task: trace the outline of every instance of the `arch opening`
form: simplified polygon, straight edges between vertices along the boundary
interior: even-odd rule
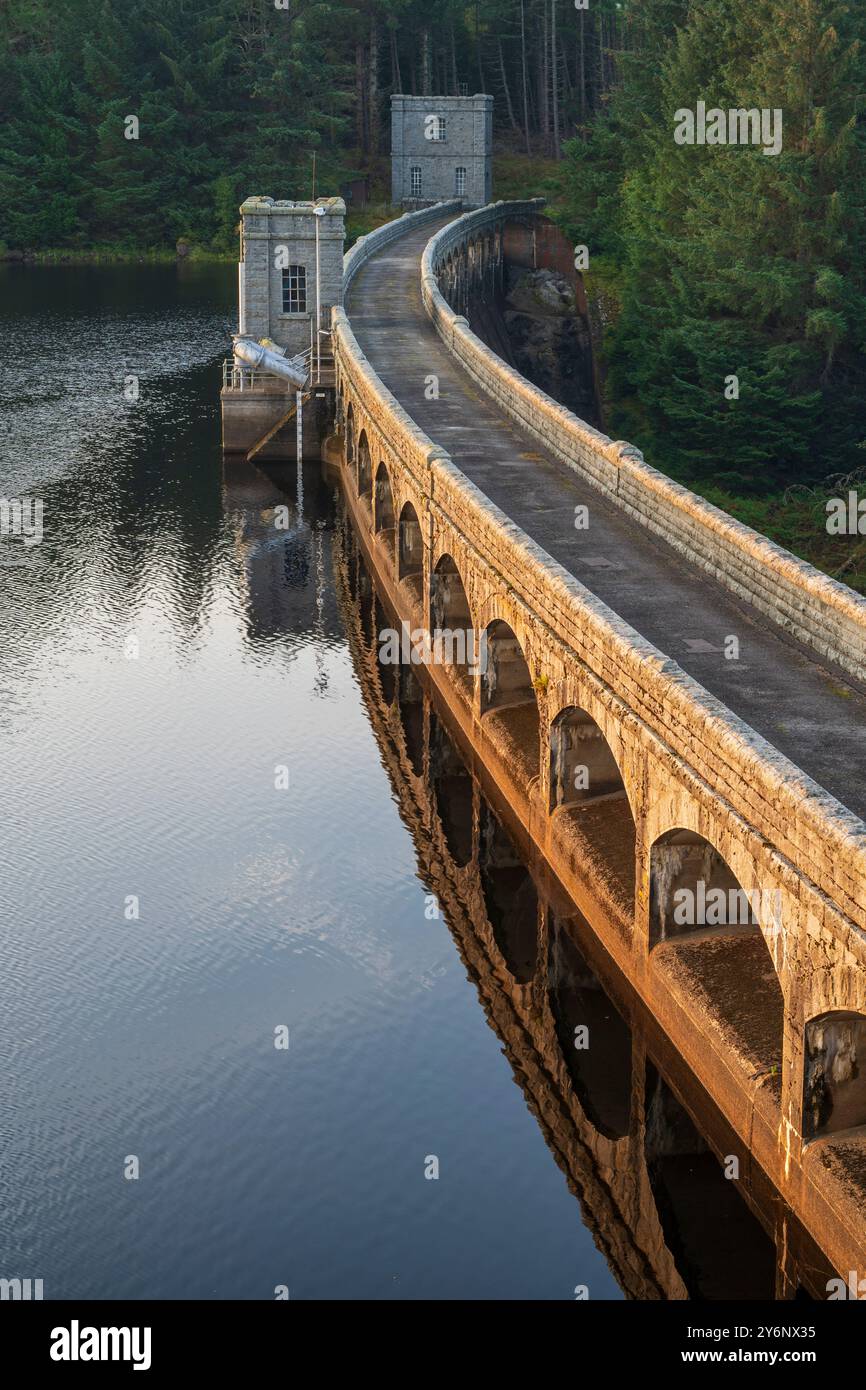
[[[470,862],[473,850],[473,782],[469,772],[446,728],[431,708],[429,735],[429,771],[434,800],[446,845],[456,867],[461,868]]]
[[[752,1081],[767,1087],[778,1103],[781,1095],[781,1080],[784,998],[765,933],[772,938],[782,930],[780,893],[769,890],[744,889],[720,853],[704,838],[692,831],[674,829],[659,838],[650,850],[650,948],[673,991],[688,994],[715,1023],[725,1043]]]
[[[408,758],[414,775],[419,778],[423,773],[424,757],[424,697],[422,687],[410,665],[401,662],[398,671],[397,688],[398,710]]]
[[[395,517],[393,497],[389,474],[385,462],[380,462],[376,473],[374,493],[374,532],[379,533],[385,533],[393,536],[395,528]]]
[[[702,1300],[773,1300],[776,1296],[776,1254],[774,1244],[737,1190],[740,1184],[728,1176],[683,1106],[653,1065],[647,1061],[644,1090],[645,1099],[644,1154],[651,1189],[663,1238],[690,1298]]]
[[[354,410],[351,400],[346,409],[346,431],[345,442],[346,460],[347,464],[353,464],[355,460],[354,421]]]
[[[407,501],[400,512],[398,546],[398,579],[408,581],[417,599],[421,599],[424,550],[421,527],[414,506]]]
[[[662,836],[651,848],[650,946],[699,930],[713,929],[726,930],[739,928],[760,934],[761,915],[775,910],[774,900],[759,890],[748,892],[743,889],[723,857],[708,840],[694,832],[674,829]]]
[[[378,595],[374,591],[374,612],[376,647],[375,651],[377,676],[384,704],[389,707],[394,701],[398,679],[396,666],[392,659],[392,645],[388,638],[393,629],[390,619]]]
[[[805,1029],[803,1116],[803,1139],[810,1139],[866,1125],[866,1016],[854,1012],[832,1011],[808,1020]]]
[[[540,718],[535,691],[529,669],[518,639],[509,625],[501,620],[493,620],[483,634],[479,656],[481,675],[481,712],[491,738],[500,745],[505,760],[525,781],[538,776],[540,764],[539,743]]]
[[[585,711],[574,705],[562,710],[551,723],[550,734],[550,811],[614,796],[622,798],[626,795],[623,779],[613,754],[599,726]]]
[[[551,722],[549,739],[550,811],[555,817],[555,832],[565,850],[576,875],[600,877],[625,915],[633,915],[635,888],[636,827],[621,772],[610,747],[597,723],[581,707],[567,706]]]
[[[466,693],[471,693],[475,656],[474,629],[467,595],[461,576],[451,556],[446,554],[441,557],[431,575],[430,607],[433,644],[444,662],[449,665]]]
[[[358,442],[358,496],[372,503],[372,461],[366,431],[362,429]]]

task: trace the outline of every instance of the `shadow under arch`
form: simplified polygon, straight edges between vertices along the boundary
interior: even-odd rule
[[[624,911],[632,913],[635,894],[636,825],[620,769],[599,725],[580,707],[572,705],[562,709],[551,723],[549,763],[550,781],[549,811],[556,815],[558,835],[565,841],[576,865],[588,861],[603,874]]]
[[[358,442],[358,495],[372,504],[372,461],[366,431],[362,429]]]
[[[399,716],[410,765],[415,776],[419,777],[423,775],[425,738],[424,733],[424,693],[417,677],[411,666],[401,662],[397,674],[397,696]]]
[[[378,680],[381,693],[385,706],[389,706],[393,703],[397,688],[397,666],[392,659],[393,645],[389,638],[392,628],[391,622],[378,594],[374,592],[374,650]]]
[[[495,744],[499,744],[503,757],[515,774],[526,782],[538,776],[540,768],[539,738],[540,734],[540,720],[537,699],[530,672],[520,644],[512,628],[504,620],[494,619],[486,628],[481,641],[481,713],[489,735]]]
[[[528,984],[535,975],[538,953],[538,920],[539,898],[533,878],[505,828],[483,795],[480,810],[478,868],[484,903],[495,942],[512,977],[519,984]]]
[[[630,1131],[632,1088],[632,1040],[630,1028],[609,998],[569,933],[567,923],[550,911],[548,998],[561,1053],[582,1109],[590,1122],[605,1137],[616,1140],[625,1137]]]
[[[388,470],[384,462],[380,462],[376,474],[374,492],[374,532],[379,533],[389,533],[393,536],[395,529],[395,515],[392,489]]]
[[[345,446],[346,458],[347,464],[353,464],[355,460],[354,419],[354,410],[353,405],[350,401],[346,409],[345,419],[346,423]]]
[[[474,642],[474,628],[468,599],[461,575],[452,557],[443,553],[430,576],[430,605],[432,636],[435,643],[439,634],[441,658],[451,669],[466,693],[471,693],[473,679],[472,668],[475,659]]]
[[[805,1026],[803,1109],[803,1138],[807,1140],[866,1125],[866,1015],[850,1011],[830,1011],[810,1019]]]
[[[423,558],[423,540],[421,528],[417,513],[411,502],[406,502],[401,510],[398,528],[398,580],[407,581],[417,602],[421,600],[422,594]]]
[[[708,840],[691,830],[673,829],[658,838],[650,850],[650,948],[653,958],[662,953],[667,971],[702,1001],[724,1038],[753,1077],[780,1099],[784,998],[775,966],[764,932],[782,931],[781,906],[776,894],[744,889],[719,851]]]

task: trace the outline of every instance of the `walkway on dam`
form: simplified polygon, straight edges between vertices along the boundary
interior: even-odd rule
[[[426,434],[449,453],[460,470],[542,547],[600,599],[848,808],[866,820],[866,690],[818,659],[632,519],[520,431],[474,383],[450,355],[424,311],[420,291],[420,259],[427,240],[450,219],[425,225],[385,248],[359,271],[348,291],[346,309],[359,345],[382,380]],[[740,639],[740,659],[725,660],[724,641],[732,633]],[[589,529],[576,531],[573,518],[578,503],[589,507]],[[439,379],[439,399],[425,399],[425,378],[433,372]]]

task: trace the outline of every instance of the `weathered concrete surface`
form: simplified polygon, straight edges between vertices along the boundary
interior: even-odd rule
[[[418,250],[432,221],[429,215],[402,223],[417,243],[408,255],[395,227],[369,237],[346,258],[357,274],[347,305],[368,352],[363,352],[342,310],[334,313],[340,454],[345,484],[360,530],[370,533],[377,572],[391,586],[400,615],[429,629],[432,574],[445,558],[462,580],[473,625],[478,633],[506,624],[525,660],[528,695],[516,723],[495,708],[485,712],[480,678],[471,686],[439,665],[431,673],[527,834],[556,870],[572,899],[760,1163],[841,1270],[866,1258],[866,1211],[851,1211],[842,1179],[802,1143],[804,1033],[809,1020],[840,1009],[866,1015],[866,833],[858,820],[750,727],[692,677],[705,667],[715,689],[752,698],[739,708],[762,714],[761,684],[735,680],[717,654],[685,649],[679,666],[645,638],[646,629],[661,641],[685,611],[741,634],[752,672],[773,681],[774,712],[789,705],[803,721],[802,742],[824,781],[842,783],[842,764],[824,751],[809,700],[828,701],[842,680],[780,634],[762,630],[726,591],[644,533],[581,479],[535,448],[469,383],[427,323],[412,285]],[[719,854],[744,890],[771,888],[780,901],[778,918],[762,918],[741,953],[744,989],[759,987],[764,974],[776,976],[771,1034],[756,1030],[719,986],[718,1026],[711,1026],[700,980],[719,980],[717,935],[689,943],[690,970],[667,971],[658,948],[650,950],[649,909],[652,848],[674,829],[700,836]],[[624,832],[614,837],[603,814],[593,835],[590,816],[575,839],[574,812],[551,811],[551,728],[572,708],[596,724],[622,777]],[[835,727],[846,741],[845,787],[862,751],[862,731],[848,711],[863,708],[862,692],[851,689]],[[398,523],[376,537],[372,475],[388,474],[388,512]],[[621,540],[620,571],[587,562]],[[575,501],[591,507],[590,532],[573,531]],[[404,521],[416,571],[402,579]],[[634,878],[622,871],[629,823],[634,847]],[[412,409],[409,414],[374,369],[370,357]],[[609,605],[579,580],[591,571]],[[431,372],[439,377],[440,399],[425,394]],[[760,662],[770,646],[782,673]],[[617,846],[608,873],[603,868],[611,837]],[[537,728],[538,756],[528,746]]]

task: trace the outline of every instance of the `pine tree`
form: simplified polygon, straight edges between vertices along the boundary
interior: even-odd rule
[[[762,0],[744,10],[720,0],[703,0],[691,10],[663,65],[661,118],[647,134],[645,159],[621,183],[626,293],[612,353],[611,386],[622,402],[617,423],[639,437],[654,457],[681,476],[757,492],[845,465],[838,453],[862,437],[863,426],[844,396],[863,390],[866,283],[856,249],[863,236],[866,151],[858,117],[863,86],[863,16],[836,0]],[[783,152],[768,157],[760,147],[677,145],[672,138],[675,111],[694,107],[698,98],[720,108],[782,108]],[[724,383],[737,376],[740,399],[728,399]]]

